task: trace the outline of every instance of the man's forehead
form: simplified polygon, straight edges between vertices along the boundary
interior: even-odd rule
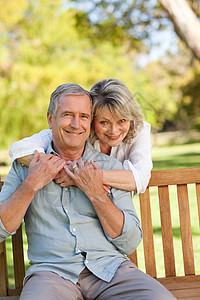
[[[90,113],[91,115],[91,101],[88,95],[87,94],[75,95],[69,95],[61,94],[59,98],[59,99],[58,103],[61,108],[70,108],[70,110],[84,110]]]

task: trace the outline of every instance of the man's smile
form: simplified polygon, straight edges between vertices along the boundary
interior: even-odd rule
[[[67,132],[69,134],[75,135],[79,135],[83,133],[84,132],[73,132],[66,130],[64,131]]]

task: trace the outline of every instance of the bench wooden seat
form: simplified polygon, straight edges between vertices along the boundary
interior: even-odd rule
[[[196,207],[190,207],[188,192],[188,184],[195,184],[197,209],[197,218],[196,222],[200,225],[200,167],[195,168],[189,168],[152,171],[152,176],[148,187],[144,194],[139,194],[141,221],[143,232],[143,243],[145,266],[146,273],[157,279],[157,280],[168,288],[177,299],[200,299],[200,274],[195,274],[195,267],[194,252],[199,250],[193,247],[190,211]],[[20,293],[25,272],[22,233],[22,227],[20,227],[17,232],[12,238],[13,252],[13,263],[15,283],[15,288],[10,288],[8,282],[8,273],[6,255],[6,249],[5,242],[0,243],[0,300],[12,299],[14,300],[18,299]],[[177,199],[172,200],[178,202],[182,247],[180,247],[180,253],[183,257],[183,262],[184,276],[177,276],[174,251],[174,240],[170,204],[170,194],[169,189],[171,185],[176,186],[177,194]],[[158,271],[156,265],[156,256],[154,239],[156,234],[153,232],[151,203],[153,200],[150,191],[153,186],[157,191],[159,202],[159,208],[157,214],[160,214],[161,224],[163,251],[165,275],[161,277],[157,276]],[[138,266],[138,257],[137,250],[128,257]],[[0,182],[0,188],[4,183]]]

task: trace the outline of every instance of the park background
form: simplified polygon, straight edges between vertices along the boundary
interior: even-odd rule
[[[4,179],[10,167],[9,163],[8,150],[13,142],[48,127],[46,119],[46,112],[51,92],[60,84],[68,82],[76,82],[88,90],[97,81],[104,78],[117,78],[121,80],[127,85],[134,95],[146,121],[150,122],[152,126],[152,153],[154,169],[161,169],[200,166],[200,15],[200,1],[194,0],[134,0],[89,0],[56,0],[52,1],[46,0],[0,0],[0,157],[0,176]],[[192,226],[194,242],[199,245],[196,255],[196,263],[200,274],[200,251],[199,226],[196,221]],[[158,252],[161,246],[159,216],[155,216],[154,228],[157,232],[158,238]],[[174,233],[177,238],[177,260],[179,259],[180,233],[177,229]],[[178,226],[178,213],[172,200],[173,214],[175,218],[174,222]]]

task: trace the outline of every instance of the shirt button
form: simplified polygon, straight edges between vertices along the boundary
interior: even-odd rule
[[[86,265],[88,262],[88,260],[85,260]]]
[[[76,230],[76,228],[71,229],[75,232]]]
[[[77,250],[77,253],[81,253],[81,250]]]

